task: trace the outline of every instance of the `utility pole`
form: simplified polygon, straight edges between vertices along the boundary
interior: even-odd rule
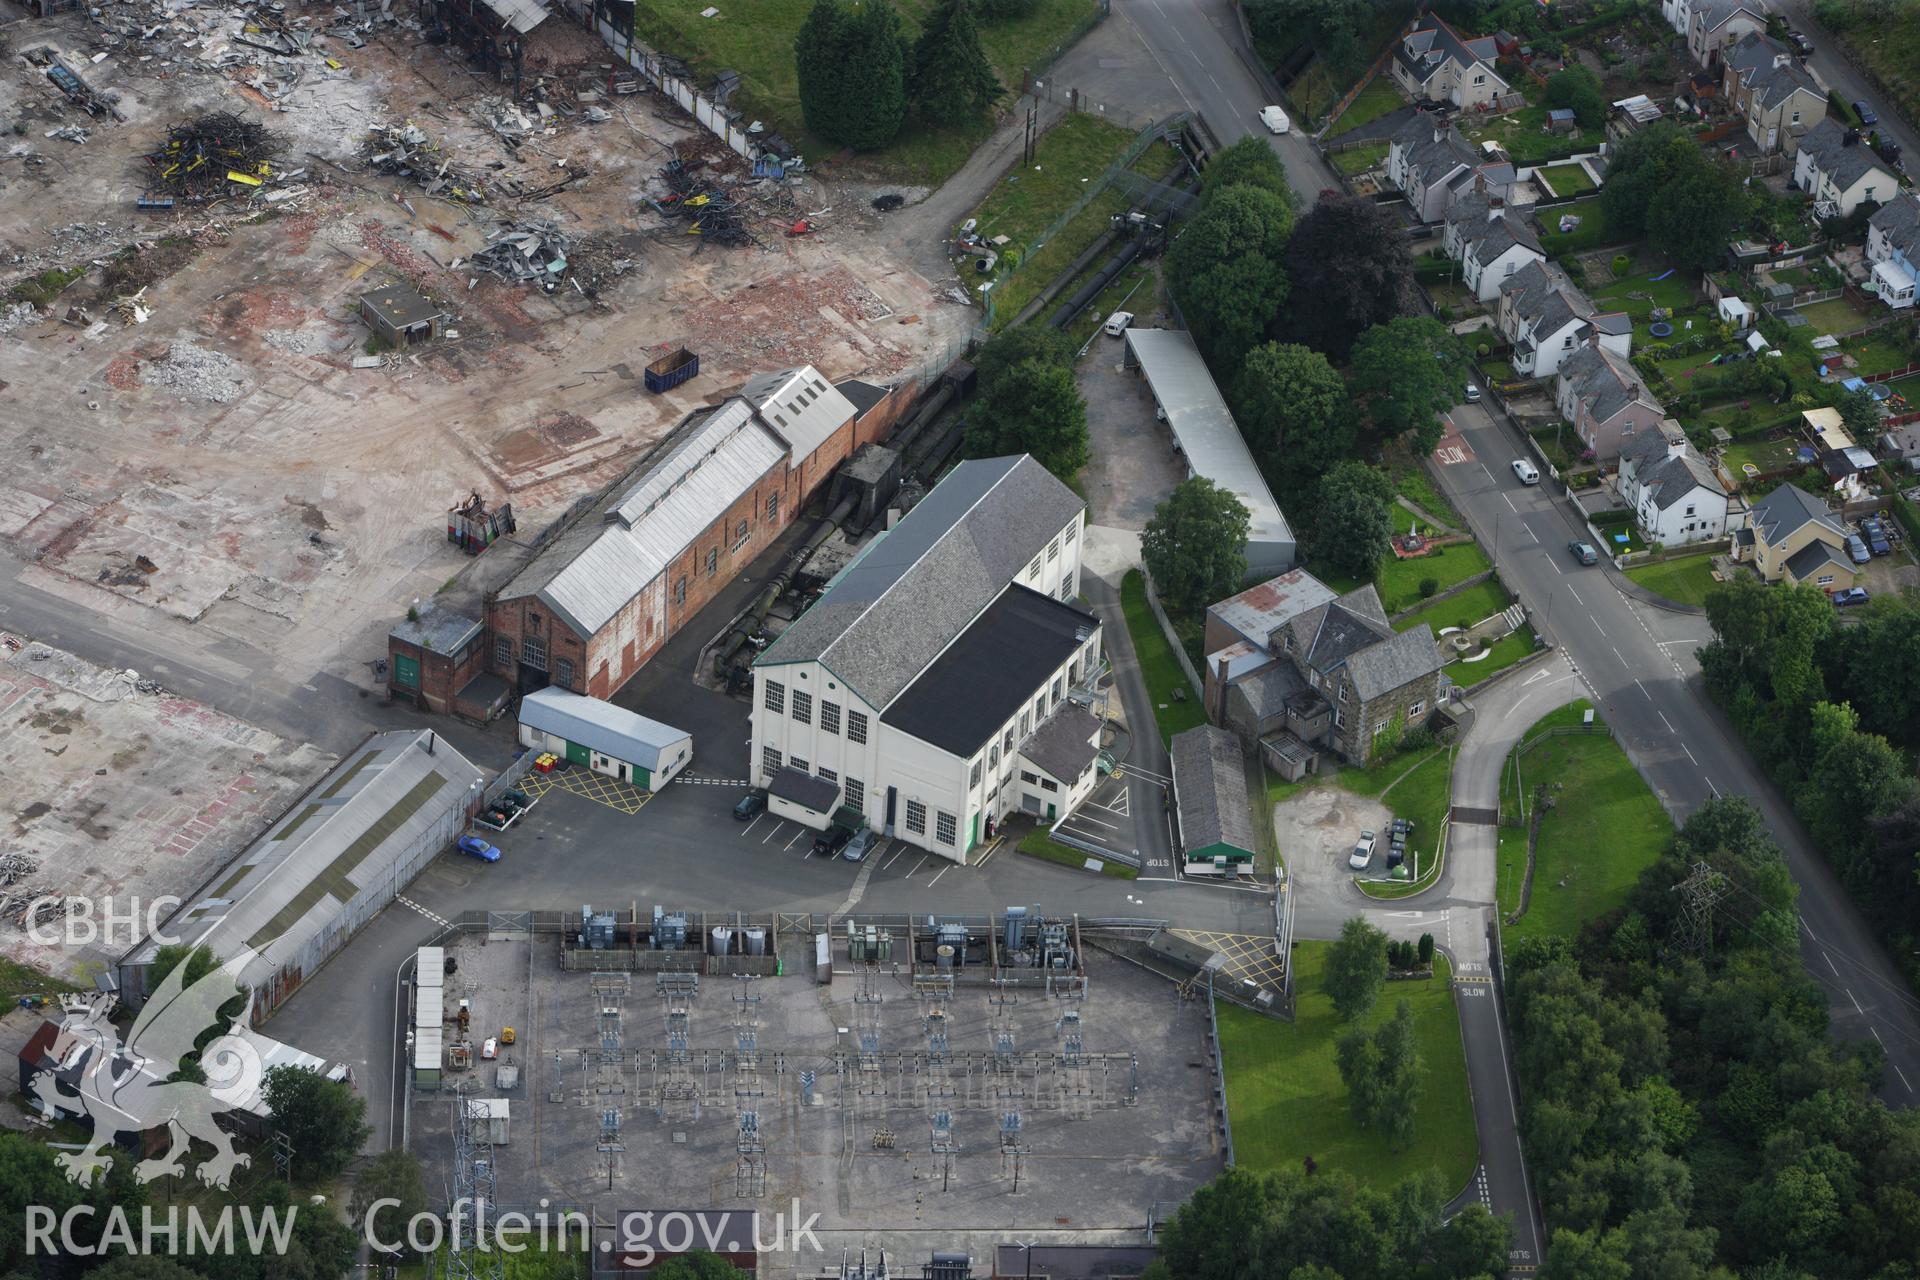
[[[1703,954],[1711,949],[1713,908],[1732,891],[1728,878],[1702,861],[1693,864],[1688,877],[1673,887],[1682,897],[1682,945],[1695,954]]]

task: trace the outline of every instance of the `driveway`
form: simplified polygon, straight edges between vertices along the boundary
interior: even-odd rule
[[[1371,901],[1354,888],[1347,859],[1363,829],[1375,831],[1382,849],[1375,857],[1384,865],[1385,834],[1393,816],[1387,805],[1369,797],[1355,795],[1333,784],[1311,786],[1275,804],[1273,811],[1274,834],[1294,898],[1296,929],[1301,936],[1334,936],[1347,917],[1364,912]]]
[[[1142,530],[1156,508],[1184,478],[1185,468],[1172,449],[1169,429],[1155,420],[1155,405],[1144,379],[1123,368],[1125,341],[1100,334],[1094,336],[1092,349],[1078,363],[1075,377],[1086,401],[1091,459],[1082,476],[1090,510],[1088,523],[1115,529]],[[1143,315],[1137,322],[1145,326],[1154,320]]]

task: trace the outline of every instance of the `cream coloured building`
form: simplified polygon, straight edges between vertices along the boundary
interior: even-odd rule
[[[853,807],[877,830],[959,862],[1010,814],[1023,812],[1045,823],[1066,816],[1095,785],[1100,721],[1088,708],[1091,682],[1104,670],[1099,619],[1078,604],[1085,504],[1030,456],[969,461],[960,465],[891,530],[877,537],[755,661],[751,731],[754,780],[763,785],[782,767],[798,768],[839,788],[839,805]]]

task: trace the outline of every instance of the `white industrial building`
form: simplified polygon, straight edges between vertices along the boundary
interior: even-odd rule
[[[1085,504],[1030,456],[963,462],[891,530],[877,537],[760,656],[754,666],[752,756],[755,781],[765,786],[777,778],[819,826],[818,816],[849,805],[886,834],[959,862],[1009,814],[1023,812],[1042,820],[1065,816],[1094,787],[1100,720],[1087,709],[1091,684],[1103,669],[1100,621],[1077,604]],[[832,784],[801,796],[792,770]]]
[[[237,973],[238,984],[252,995],[252,1020],[261,1020],[313,973],[430,861],[454,842],[483,797],[486,775],[431,730],[399,730],[373,734],[267,828],[263,834],[170,917],[166,925],[119,960],[118,977],[122,1002],[137,1008],[147,995],[147,973],[163,936],[193,947],[206,946],[224,963],[250,949],[256,952]]]
[[[1296,539],[1249,450],[1220,391],[1189,333],[1180,330],[1128,329],[1129,364],[1139,367],[1186,463],[1189,475],[1203,476],[1240,499],[1250,515],[1246,556],[1249,577],[1267,578],[1293,568],[1297,553]]]
[[[691,734],[604,701],[550,686],[522,697],[518,718],[521,745],[552,754],[650,791],[660,789],[690,763],[693,749]]]

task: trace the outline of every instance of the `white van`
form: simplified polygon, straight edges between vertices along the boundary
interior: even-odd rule
[[[1133,313],[1122,310],[1114,313],[1107,319],[1103,326],[1103,331],[1107,336],[1117,338],[1122,337],[1134,318]]]
[[[1259,114],[1263,123],[1273,134],[1284,134],[1290,131],[1290,123],[1288,116],[1279,105],[1266,105]]]

